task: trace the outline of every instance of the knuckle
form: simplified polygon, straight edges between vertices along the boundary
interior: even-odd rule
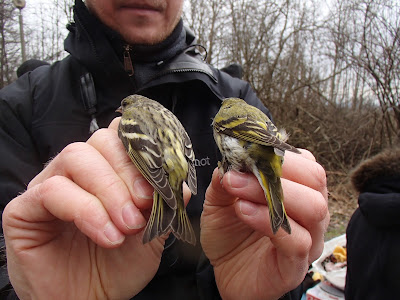
[[[119,177],[114,176],[114,174],[107,173],[102,176],[100,176],[98,182],[99,182],[103,183],[99,187],[101,192],[106,194],[110,191],[119,191],[125,187],[124,183],[121,181]],[[95,184],[97,185],[97,181]]]
[[[296,256],[299,257],[304,258],[308,257],[312,248],[312,238],[308,231],[303,230],[305,231],[300,233],[298,237],[297,242],[297,246],[298,244]]]
[[[312,173],[315,175],[314,177],[316,181],[316,186],[318,191],[322,193],[323,193],[324,197],[327,192],[327,179],[325,170],[319,163],[315,163],[313,167]]]
[[[10,226],[11,226],[11,222],[13,218],[14,213],[17,211],[17,202],[21,196],[22,197],[23,197],[23,193],[22,195],[16,198],[15,198],[7,204],[3,211],[2,217],[3,229],[6,233],[6,229]]]
[[[92,137],[95,137],[102,136],[110,131],[109,130],[108,128],[101,128],[97,130],[92,134]]]
[[[323,194],[318,193],[315,198],[314,201],[314,212],[315,220],[316,222],[320,222],[326,219],[326,218],[329,213],[327,200],[326,202],[325,198],[321,195]]]
[[[310,251],[309,260],[309,264],[310,264],[319,258],[322,254],[324,247],[324,243],[322,238],[321,242],[317,242],[313,243],[313,247]]]
[[[101,128],[97,130],[92,134],[92,135],[88,141],[88,143],[90,143],[94,140],[96,140],[98,142],[107,142],[108,138],[110,135],[110,130],[106,128]]]
[[[41,184],[37,185],[37,188],[33,190],[33,195],[30,197],[36,199],[40,199],[47,198],[47,195],[51,194],[60,190],[62,190],[66,182],[66,178],[62,176],[58,175],[55,175],[43,181]]]
[[[94,163],[98,158],[98,152],[91,146],[86,143],[82,142],[77,142],[67,145],[54,159],[52,165],[52,170],[51,175],[62,175],[67,177],[78,176],[82,177],[83,172],[90,170],[90,167],[94,167],[97,165]]]
[[[81,142],[76,142],[68,145],[55,157],[51,163],[54,175],[67,174],[69,169],[72,169],[72,166],[76,166],[78,161],[81,161],[81,157],[91,157],[87,154],[90,150],[90,146],[85,143]]]
[[[308,159],[315,162],[316,160],[315,156],[312,153],[312,152],[306,149],[299,149],[301,153],[301,155],[307,159]]]
[[[82,142],[73,142],[75,143],[68,144],[60,153],[57,157],[61,160],[73,158],[78,154],[79,154],[85,151],[88,151],[88,146],[86,143]]]

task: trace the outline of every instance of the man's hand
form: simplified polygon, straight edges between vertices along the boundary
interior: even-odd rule
[[[293,233],[289,235],[281,229],[274,235],[271,229],[267,204],[264,193],[257,180],[252,174],[244,174],[232,171],[225,174],[221,183],[218,171],[214,171],[212,181],[207,191],[201,222],[201,241],[204,251],[214,267],[215,276],[220,293],[223,299],[277,299],[287,292],[296,287],[302,282],[311,262],[319,257],[323,248],[323,236],[329,222],[329,216],[327,202],[326,173],[309,151],[302,150],[302,155],[286,152],[283,167],[283,173],[282,184],[284,192],[285,206]]]
[[[8,271],[12,283],[20,298],[53,299],[114,299],[129,298],[141,291],[154,276],[158,268],[165,239],[159,238],[145,245],[142,244],[142,230],[147,223],[142,213],[147,213],[151,209],[153,189],[142,176],[129,159],[122,144],[117,135],[118,118],[113,121],[109,128],[99,130],[85,143],[75,143],[68,146],[47,165],[45,169],[31,181],[26,192],[10,202],[3,213],[3,224],[7,250]]]

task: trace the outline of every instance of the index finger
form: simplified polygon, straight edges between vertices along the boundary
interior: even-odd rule
[[[117,174],[113,165],[111,165],[104,153],[104,148],[116,152],[115,141],[112,140],[112,135],[108,134],[109,129],[103,129],[96,132],[87,143],[76,143],[70,144],[66,147],[50,162],[48,166],[31,181],[28,186],[28,190],[56,176],[60,176],[65,177],[74,182],[76,186],[95,196],[103,205],[118,229],[125,233],[131,233],[135,230],[142,228],[145,224],[145,220],[139,210],[132,202],[132,198],[130,192],[122,178]],[[101,147],[101,149],[96,149],[97,143],[105,137],[109,137],[107,147]]]

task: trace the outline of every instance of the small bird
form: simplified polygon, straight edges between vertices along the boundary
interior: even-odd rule
[[[216,115],[212,123],[214,134],[214,138],[222,155],[222,162],[219,162],[219,170],[222,177],[226,171],[232,169],[240,171],[253,173],[258,180],[263,189],[268,204],[272,230],[275,235],[280,226],[288,233],[291,234],[291,229],[283,203],[283,193],[280,178],[282,174],[282,167],[284,152],[287,150],[297,153],[301,153],[296,148],[286,143],[288,136],[284,130],[279,131],[269,118],[262,111],[255,107],[248,104],[243,100],[238,98],[226,98],[222,103],[220,110]]]
[[[195,233],[185,210],[183,196],[183,181],[186,180],[189,188],[193,194],[197,194],[197,185],[196,172],[194,164],[195,158],[190,138],[181,123],[174,114],[159,103],[155,101],[140,95],[131,95],[122,100],[121,106],[116,110],[122,114],[118,129],[118,134],[131,160],[146,179],[154,187],[152,211],[144,232],[143,239],[144,244],[159,236],[163,235],[171,231],[177,238],[194,245],[196,241]]]

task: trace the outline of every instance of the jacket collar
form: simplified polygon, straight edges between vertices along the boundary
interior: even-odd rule
[[[70,32],[64,43],[64,49],[68,52],[84,66],[92,73],[95,78],[100,76],[97,74],[101,74],[108,79],[115,77],[123,76],[124,70],[122,64],[118,58],[104,31],[105,26],[92,14],[88,10],[85,4],[80,0],[76,0],[73,10],[74,10],[74,22],[68,25],[68,29]]]
[[[118,33],[104,25],[98,18],[89,11],[84,3],[80,0],[76,0],[74,7],[74,23],[69,24],[68,28],[70,32],[65,42],[65,49],[73,56],[84,62],[94,69],[99,63],[103,65],[106,61],[107,69],[110,64],[109,58],[113,56],[114,64],[117,59],[122,67],[124,52],[127,44]],[[142,63],[164,61],[170,59],[180,53],[187,47],[186,42],[186,33],[184,29],[182,20],[180,20],[171,35],[160,43],[153,45],[130,45],[132,61]]]
[[[95,16],[89,11],[84,3],[80,0],[76,0],[74,7],[74,23],[69,24],[68,28],[70,32],[64,44],[65,49],[91,72],[95,74],[99,72],[110,78],[115,78],[115,74],[126,73],[124,67],[123,62],[124,52],[126,44],[119,34],[106,26]],[[165,62],[176,61],[176,57],[185,52],[191,43],[195,42],[193,35],[184,28],[182,20],[181,20],[169,37],[161,43],[154,45],[131,45],[131,59],[134,65],[135,63],[143,64],[150,63],[162,65],[164,74],[166,66],[170,66]],[[194,49],[191,50],[192,57],[198,55]],[[206,68],[209,75],[214,75],[209,67]],[[175,64],[170,67],[179,68],[182,64]],[[201,66],[199,71],[204,72],[204,66]],[[196,70],[192,64],[191,69]]]

